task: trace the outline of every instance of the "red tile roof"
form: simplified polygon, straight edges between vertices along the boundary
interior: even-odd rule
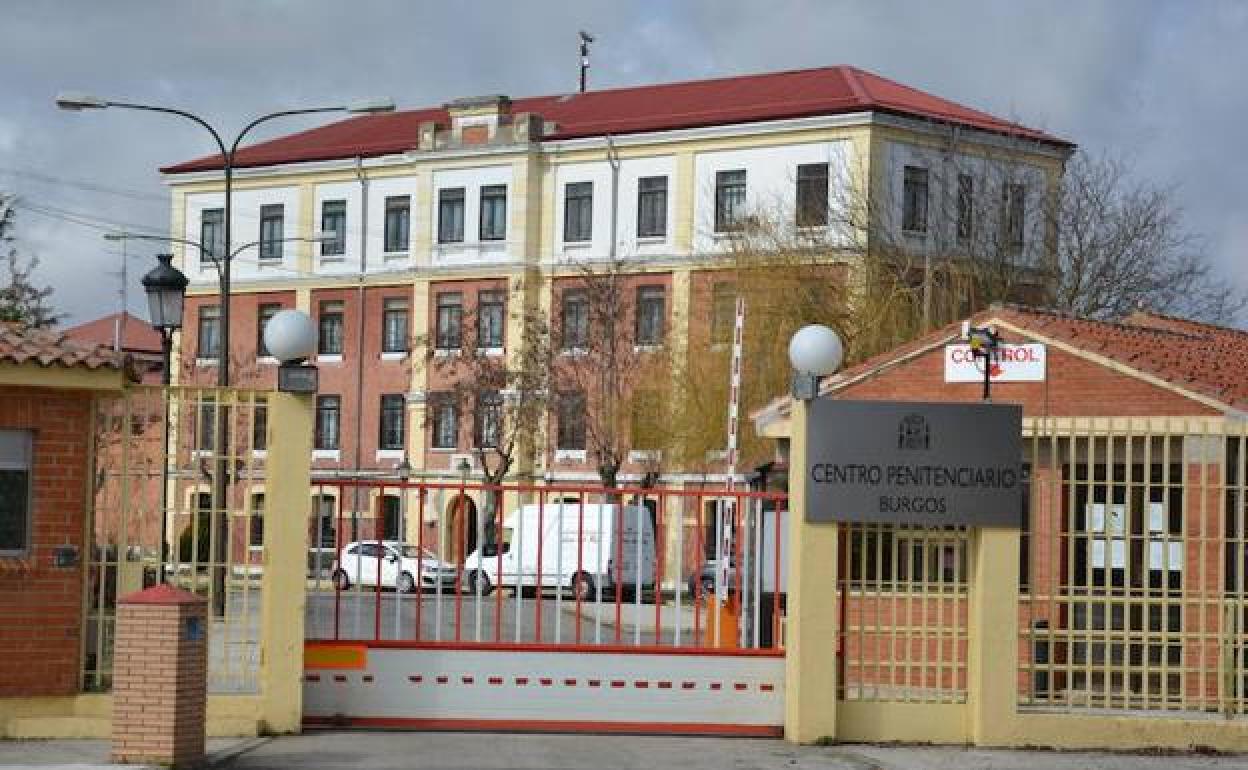
[[[146,321],[127,313],[114,313],[67,329],[64,333],[66,338],[74,343],[92,345],[103,345],[112,347],[119,320],[125,320],[122,329],[121,349],[128,352],[161,354],[162,348],[160,333]]]
[[[31,362],[47,367],[55,365],[93,369],[107,368],[122,370],[127,367],[127,356],[112,351],[111,346],[77,344],[68,340],[64,333],[47,330],[26,330],[12,324],[4,324],[0,329],[0,362],[20,364]]]
[[[839,66],[593,91],[571,94],[520,98],[511,103],[511,113],[532,112],[555,124],[555,130],[546,138],[559,139],[646,132],[868,111],[892,113],[982,129],[1071,148],[1072,143],[955,103],[854,67]],[[357,117],[245,147],[237,153],[236,167],[244,167],[393,154],[416,148],[419,123],[432,120],[443,126],[450,124],[446,108],[426,108],[392,113]],[[167,174],[220,169],[220,156],[214,155],[162,168]]]

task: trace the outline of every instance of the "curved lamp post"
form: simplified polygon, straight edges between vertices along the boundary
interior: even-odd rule
[[[265,122],[280,117],[321,113],[344,112],[359,114],[373,114],[393,111],[395,106],[392,100],[361,100],[342,105],[284,110],[263,115],[251,121],[238,133],[228,147],[218,131],[205,120],[188,111],[152,105],[115,101],[80,92],[61,92],[55,99],[58,108],[71,111],[81,111],[91,109],[118,108],[170,114],[192,121],[208,131],[213,138],[220,152],[224,181],[223,241],[219,253],[209,248],[204,250],[218,265],[220,278],[221,330],[221,346],[217,370],[217,385],[227,386],[229,382],[230,304],[231,274],[230,266],[234,254],[231,250],[232,186],[236,156],[240,143],[252,129]],[[178,239],[169,239],[176,242],[183,242]]]

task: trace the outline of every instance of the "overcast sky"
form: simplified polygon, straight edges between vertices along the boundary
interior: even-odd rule
[[[255,115],[285,107],[341,102],[363,96],[391,96],[401,108],[439,104],[459,96],[498,93],[520,96],[563,92],[576,88],[578,27],[596,34],[590,88],[849,63],[945,97],[1042,128],[1092,149],[1124,152],[1148,180],[1177,185],[1192,228],[1206,235],[1210,252],[1227,279],[1248,286],[1248,165],[1240,151],[1248,138],[1248,2],[998,2],[920,2],[780,0],[445,2],[302,0],[45,2],[6,0],[0,20],[0,189],[22,195],[18,232],[22,253],[39,255],[41,279],[55,287],[55,304],[78,322],[118,308],[120,250],[100,237],[109,224],[167,232],[170,206],[157,167],[208,153],[211,140],[201,129],[174,118],[119,110],[73,113],[56,110],[53,96],[69,88],[106,97],[186,108],[231,133]],[[130,308],[146,315],[138,276],[153,264],[154,245],[130,244]],[[270,129],[282,133],[308,125],[289,120]],[[87,215],[96,227],[65,221]]]

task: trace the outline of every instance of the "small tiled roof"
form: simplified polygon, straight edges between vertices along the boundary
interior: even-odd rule
[[[114,313],[67,329],[63,332],[69,341],[79,344],[112,346],[119,321],[125,321],[121,325],[121,349],[128,352],[161,354],[162,342],[160,333],[145,320],[126,313]]]
[[[58,331],[25,329],[13,324],[2,324],[0,328],[0,361],[17,364],[34,363],[47,367],[57,365],[67,367],[81,367],[94,370],[104,368],[122,370],[126,369],[126,356],[113,351],[110,346],[75,343],[67,339],[66,334]]]
[[[972,325],[1000,322],[1038,336],[1057,341],[1116,362],[1139,373],[1149,375],[1222,404],[1227,409],[1248,411],[1248,332],[1158,314],[1138,312],[1118,323],[1084,318],[1049,310],[1017,306],[995,306],[970,318]],[[830,394],[866,377],[874,376],[893,364],[959,338],[961,323],[957,322],[848,368],[822,382],[821,394]],[[787,395],[754,412],[752,417],[789,412]]]
[[[1074,147],[1070,142],[933,95],[852,66],[845,65],[713,79],[598,90],[581,93],[520,98],[511,102],[510,113],[533,113],[556,126],[545,138],[564,139],[648,132],[870,111],[903,115],[1030,139],[1065,148]],[[447,127],[450,121],[446,108],[436,107],[356,117],[242,148],[235,157],[236,168],[394,154],[416,149],[419,125],[430,120]],[[213,170],[222,167],[219,154],[162,168],[166,174]]]

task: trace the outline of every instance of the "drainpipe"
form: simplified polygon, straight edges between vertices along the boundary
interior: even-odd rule
[[[617,254],[618,189],[620,164],[617,152],[611,135],[607,134],[605,138],[607,146],[607,158],[612,170],[611,185],[611,200],[609,257],[613,263]]]
[[[368,181],[362,170],[362,157],[355,157],[355,171],[360,187],[361,210],[359,247],[360,251],[360,264],[357,282],[357,300],[358,316],[357,329],[355,401],[357,406],[355,423],[354,468],[354,475],[357,479],[361,477],[362,465],[362,432],[364,349],[365,341],[365,322],[366,316],[364,282],[367,266],[368,200]],[[360,512],[360,486],[355,486],[354,491],[353,520],[353,539],[358,540],[358,519]]]

